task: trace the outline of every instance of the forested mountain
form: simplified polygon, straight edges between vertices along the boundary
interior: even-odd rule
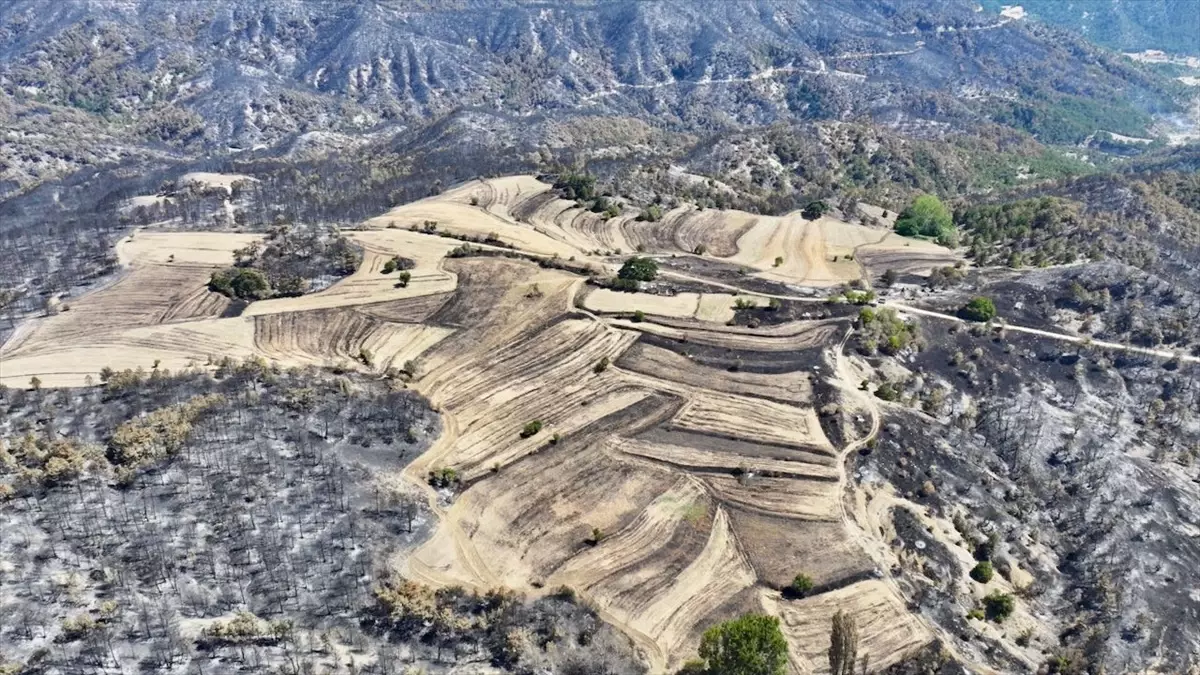
[[[12,0],[0,12],[0,119],[11,132],[0,160],[0,192],[7,193],[85,165],[136,157],[177,157],[241,152],[299,138],[305,146],[340,147],[352,136],[398,130],[468,107],[521,115],[616,114],[641,118],[661,128],[697,134],[796,119],[849,119],[865,116],[918,133],[936,134],[993,119],[1061,143],[1076,143],[1098,129],[1143,136],[1151,114],[1177,108],[1178,87],[1068,35],[986,11],[964,1],[846,0],[838,3],[783,0],[540,3],[523,1],[340,2],[119,0]]]
[[[1071,30],[1098,44],[1120,51],[1138,51],[1153,49],[1175,54],[1200,55],[1200,6],[1191,0],[1138,0],[1134,2],[1119,0],[1027,0],[1018,3],[1032,18]],[[986,8],[998,11],[1004,6],[1017,3],[986,0],[983,4]]]

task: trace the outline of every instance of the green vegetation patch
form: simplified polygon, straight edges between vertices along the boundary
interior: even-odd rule
[[[959,310],[959,316],[964,319],[977,322],[986,322],[996,317],[997,312],[994,303],[990,298],[982,297],[975,297]]]
[[[723,623],[707,630],[703,635],[698,654],[705,664],[704,672],[714,675],[783,675],[787,666],[787,643],[782,633],[778,617],[749,614]]]
[[[635,256],[628,259],[623,265],[618,273],[618,279],[639,282],[647,282],[652,281],[657,277],[658,271],[658,265],[653,259],[646,257]]]
[[[901,212],[893,228],[897,234],[910,237],[921,236],[937,239],[938,243],[950,246],[956,246],[958,241],[951,211],[935,196],[926,194],[917,197],[909,207]]]
[[[1057,145],[1078,144],[1096,131],[1107,131],[1132,136],[1143,136],[1153,120],[1149,115],[1135,108],[1127,101],[1120,99],[1101,100],[1062,94],[1036,100],[1028,99],[1000,104],[992,115],[992,121],[1029,132],[1044,143]]]

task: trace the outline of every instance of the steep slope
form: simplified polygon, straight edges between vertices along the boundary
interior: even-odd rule
[[[110,156],[65,149],[125,146],[125,153],[237,151],[330,133],[349,135],[426,120],[463,107],[558,115],[568,111],[631,114],[680,130],[728,128],[794,118],[833,118],[869,114],[917,129],[968,123],[991,113],[976,106],[994,95],[1008,100],[1051,91],[1088,101],[1132,100],[1149,112],[1171,106],[1169,85],[1079,41],[954,1],[844,0],[838,3],[763,1],[575,2],[552,6],[526,1],[396,3],[392,2],[318,3],[271,0],[181,3],[164,0],[14,0],[0,18],[0,113],[15,132],[3,175],[8,191]],[[86,125],[67,139],[44,129],[45,118],[81,111]]]

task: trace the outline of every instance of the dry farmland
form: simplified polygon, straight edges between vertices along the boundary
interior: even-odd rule
[[[795,673],[825,672],[830,615],[840,608],[857,617],[862,640],[859,650],[875,668],[893,663],[935,637],[883,573],[854,518],[843,459],[868,439],[864,432],[834,440],[825,435],[817,410],[832,402],[878,420],[840,355],[845,319],[802,320],[755,328],[728,325],[736,300],[765,305],[764,296],[693,292],[669,296],[590,289],[578,275],[499,256],[445,257],[464,237],[501,243],[523,253],[611,266],[615,254],[703,255],[749,269],[754,276],[796,286],[829,286],[864,277],[878,261],[907,270],[953,259],[947,250],[844,221],[676,208],[654,223],[587,212],[529,176],[472,182],[373,218],[348,235],[365,250],[358,271],[315,293],[238,305],[204,287],[210,273],[232,263],[232,252],[252,240],[251,235],[139,232],[119,247],[124,274],[112,284],[73,301],[69,309],[24,325],[0,351],[3,384],[26,387],[34,375],[46,386],[81,386],[104,368],[204,368],[222,357],[260,357],[281,366],[329,365],[382,374],[401,365],[415,374],[408,386],[427,397],[442,417],[442,435],[402,475],[426,494],[439,522],[433,534],[413,555],[393,561],[397,571],[423,583],[484,589],[506,585],[535,595],[569,585],[631,639],[654,673],[677,667],[695,653],[701,632],[713,623],[750,610],[781,616]],[[801,600],[783,599],[779,591],[801,572],[813,578],[815,593]],[[462,481],[455,491],[427,486],[428,472],[453,467]],[[381,269],[396,254],[414,262],[407,286]],[[637,309],[647,316],[637,324],[625,318]]]

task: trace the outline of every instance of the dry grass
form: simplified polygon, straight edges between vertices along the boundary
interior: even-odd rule
[[[739,300],[759,306],[766,306],[767,300],[758,296],[744,295],[733,295],[726,293],[680,293],[670,296],[645,293],[633,293],[613,291],[608,289],[595,289],[583,298],[583,306],[589,310],[601,313],[628,313],[639,310],[647,314],[663,317],[692,318],[706,322],[725,323],[734,318],[736,304]]]
[[[593,291],[584,306],[599,313],[647,312],[645,323],[583,315],[572,306],[582,280],[569,274],[506,258],[444,258],[459,242],[406,229],[436,219],[440,230],[475,236],[492,234],[528,252],[599,261],[591,252],[631,248],[688,253],[697,247],[787,283],[834,284],[861,276],[858,261],[831,260],[850,252],[934,251],[873,230],[834,221],[677,209],[656,224],[603,218],[558,198],[530,176],[472,182],[373,219],[350,235],[366,249],[361,269],[327,289],[306,296],[251,303],[240,316],[221,318],[229,302],[203,288],[211,269],[229,264],[232,250],[253,240],[253,235],[139,233],[119,245],[125,278],[74,302],[71,310],[21,329],[2,350],[4,383],[20,387],[36,374],[48,386],[78,385],[104,368],[197,368],[223,356],[260,356],[281,365],[340,365],[377,372],[415,360],[417,379],[411,384],[443,413],[444,436],[405,471],[420,486],[431,469],[455,467],[466,481],[450,507],[440,508],[437,532],[410,558],[394,561],[399,570],[425,583],[538,590],[564,584],[575,588],[633,640],[657,673],[675,667],[694,653],[702,629],[739,611],[764,610],[783,617],[797,671],[820,672],[831,612],[843,606],[858,616],[863,650],[881,667],[929,638],[896,593],[881,581],[860,581],[800,602],[782,602],[775,590],[800,571],[833,586],[865,577],[873,563],[844,524],[842,452],[826,439],[812,405],[817,378],[830,377],[820,351],[842,339],[844,322],[802,321],[755,329],[726,325],[736,298],[728,294],[681,294],[673,297]],[[395,254],[416,261],[407,288],[380,269]],[[523,438],[520,430],[533,419],[543,423],[540,433]]]

